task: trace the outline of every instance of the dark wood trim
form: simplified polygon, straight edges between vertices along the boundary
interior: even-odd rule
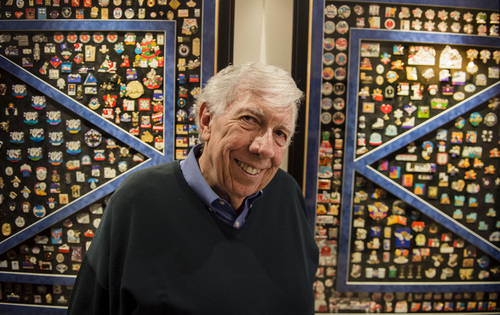
[[[306,94],[307,86],[308,58],[309,36],[309,0],[294,0],[294,10],[292,54],[292,76],[296,81],[299,88]],[[302,186],[304,179],[305,158],[304,160],[306,133],[306,99],[304,98],[300,108],[297,122],[296,133],[292,144],[290,145],[288,159],[288,171],[296,180]]]
[[[216,68],[216,73],[233,62],[234,42],[234,16],[235,0],[219,0],[218,3],[219,4],[218,9],[219,12],[218,17],[218,21],[215,22],[218,23],[218,40],[217,45],[218,49],[218,53],[215,57],[217,61]]]

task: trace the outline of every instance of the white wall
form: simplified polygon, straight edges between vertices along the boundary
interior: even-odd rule
[[[233,60],[234,64],[238,64],[248,62],[258,62],[278,66],[291,73],[292,53],[293,17],[293,0],[235,0],[235,10],[234,53]],[[287,170],[287,156],[286,154],[282,164],[283,169]]]

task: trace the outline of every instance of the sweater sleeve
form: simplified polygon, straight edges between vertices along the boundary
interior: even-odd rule
[[[91,265],[86,260],[85,256],[75,284],[68,308],[68,315],[92,314],[96,315],[103,314],[109,314],[109,291],[103,287],[98,283],[95,271]]]
[[[150,216],[144,212],[151,207],[147,206],[150,192],[159,186],[159,178],[163,179],[164,171],[157,171],[158,166],[134,172],[127,177],[113,193],[104,211],[101,221],[90,246],[84,257],[74,285],[69,303],[68,314],[128,314],[136,308],[135,299],[122,290],[122,283],[124,270],[131,241],[140,244],[144,244],[144,240],[140,237],[131,237],[131,235],[145,235],[144,230],[148,228],[147,224],[139,221]]]

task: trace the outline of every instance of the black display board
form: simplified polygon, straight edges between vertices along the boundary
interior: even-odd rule
[[[500,287],[500,222],[496,211],[499,195],[499,129],[498,125],[500,86],[498,59],[500,55],[498,2],[480,1],[473,4],[461,1],[310,1],[308,42],[302,41],[302,47],[308,47],[307,78],[308,82],[306,151],[305,188],[306,199],[310,212],[315,214],[315,233],[320,252],[320,265],[314,287],[317,313],[341,312],[346,313],[373,312],[395,313],[444,312],[497,312]],[[305,66],[301,64],[296,66],[303,74]],[[305,2],[298,1],[297,7],[305,7]]]
[[[217,38],[215,34],[217,13],[225,19],[232,14],[224,0],[223,12],[216,12],[216,1],[138,1],[57,0],[47,1],[30,0],[3,2],[0,11],[0,96],[2,105],[0,116],[0,224],[3,230],[0,239],[0,313],[64,314],[78,269],[106,208],[107,201],[114,190],[131,172],[153,165],[183,158],[198,141],[191,109],[202,86],[214,73]],[[224,50],[220,58],[229,60],[229,53]]]

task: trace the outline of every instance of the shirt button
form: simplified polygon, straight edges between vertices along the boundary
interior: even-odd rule
[[[220,205],[224,206],[225,204],[225,202],[220,200],[219,203]]]
[[[213,212],[213,209],[211,208],[209,208],[208,207],[209,211]]]
[[[240,222],[238,221],[235,222],[235,227],[238,228],[240,227]]]

